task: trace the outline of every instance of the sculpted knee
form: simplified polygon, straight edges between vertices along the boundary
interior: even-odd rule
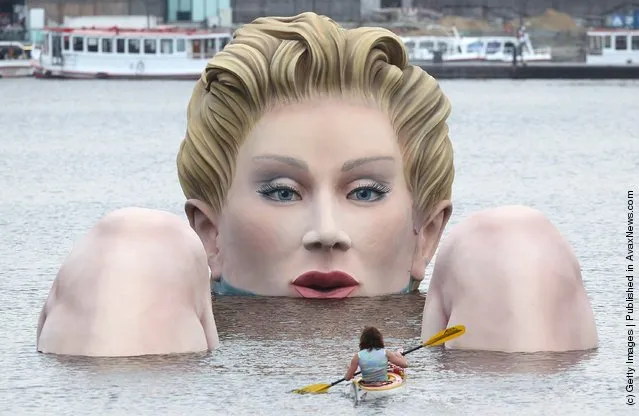
[[[584,287],[578,260],[568,242],[554,225],[538,210],[521,206],[504,206],[476,212],[454,227],[442,245],[436,260],[423,317],[423,331],[431,331],[440,326],[463,324],[467,327],[466,335],[451,343],[451,347],[507,351],[555,351],[589,349],[597,346],[598,340],[593,312]]]
[[[139,208],[125,208],[110,213],[98,221],[92,229],[75,245],[63,263],[54,281],[38,322],[37,345],[38,351],[63,354],[107,356],[157,354],[203,351],[217,347],[218,338],[211,305],[208,265],[205,252],[198,238],[186,221],[168,212]]]

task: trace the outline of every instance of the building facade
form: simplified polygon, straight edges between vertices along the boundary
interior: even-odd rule
[[[271,15],[277,15],[281,16],[292,15],[305,11],[312,11],[329,16],[335,20],[342,22],[356,22],[366,20],[371,11],[382,7],[387,8],[397,7],[406,8],[425,8],[440,12],[447,15],[454,15],[474,17],[498,17],[511,18],[519,16],[531,16],[540,15],[550,8],[584,19],[607,15],[634,3],[627,0],[230,0],[233,11],[233,22],[238,23],[246,23],[260,16]]]
[[[205,24],[209,27],[231,22],[224,22],[224,12],[229,11],[230,13],[231,0],[166,0],[166,14],[165,19],[167,23],[178,22],[199,22]]]
[[[30,9],[39,8],[43,8],[45,11],[46,20],[50,22],[62,23],[65,16],[75,17],[82,16],[96,16],[101,15],[112,16],[135,15],[148,15],[157,16],[164,19],[166,15],[166,6],[167,0],[58,0],[28,0],[28,6]]]
[[[439,11],[445,14],[454,15],[482,17],[497,16],[511,18],[521,15],[526,16],[534,16],[542,14],[548,9],[552,9],[569,14],[574,17],[585,19],[595,16],[603,16],[609,14],[618,9],[634,2],[626,0],[412,0],[413,7],[427,8]]]
[[[246,23],[251,21],[260,16],[288,16],[298,14],[307,11],[313,11],[319,14],[327,15],[336,21],[343,22],[359,22],[366,19],[369,14],[374,10],[382,7],[382,0],[231,0],[231,5],[233,13],[233,23]]]
[[[613,16],[613,20],[618,20],[615,16],[626,6],[636,8],[637,2],[625,0],[27,0],[28,8],[44,8],[47,20],[59,23],[63,21],[64,16],[127,15],[153,15],[168,23],[183,22],[203,23],[211,26],[232,20],[233,25],[249,22],[260,16],[281,16],[292,15],[307,11],[312,11],[329,16],[339,22],[365,22],[372,11],[383,7],[424,8],[435,10],[450,15],[485,17],[496,17],[536,16],[551,8],[581,18]],[[3,7],[8,10],[16,3],[24,3],[26,0],[0,0],[0,11]]]

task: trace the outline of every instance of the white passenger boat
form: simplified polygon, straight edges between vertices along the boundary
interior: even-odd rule
[[[477,40],[482,51],[483,59],[488,62],[513,62],[513,50],[519,45],[521,53],[517,58],[519,62],[548,62],[552,60],[552,51],[550,47],[534,48],[529,38],[524,36],[523,40],[513,36],[495,36],[493,37],[485,36]]]
[[[543,62],[552,60],[552,52],[550,48],[534,48],[528,36],[520,38],[513,36],[482,36],[466,37],[460,36],[456,29],[452,27],[452,33],[447,36],[406,36],[402,38],[408,52],[410,61],[434,61],[435,52],[440,52],[442,62],[513,62],[513,51],[517,46],[521,46],[521,52],[518,56],[518,62]]]
[[[639,29],[596,29],[587,32],[588,40],[588,48],[586,58],[586,63],[590,65],[618,66],[639,65]]]
[[[356,405],[357,404],[366,399],[370,399],[380,397],[384,397],[395,394],[400,392],[405,385],[406,381],[405,377],[394,372],[388,371],[388,377],[389,381],[385,384],[373,385],[369,385],[363,384],[361,376],[353,379],[348,387]]]
[[[34,64],[36,77],[81,78],[142,78],[165,79],[197,79],[205,67],[208,60],[221,50],[232,39],[232,33],[227,31],[217,33],[209,31],[171,27],[161,27],[149,29],[128,29],[113,27],[109,28],[47,28],[44,32],[44,39],[39,59]]]
[[[436,52],[440,52],[444,61],[459,57],[456,49],[457,41],[454,37],[444,36],[431,36],[425,35],[423,36],[405,36],[401,38],[407,50],[410,61],[433,61]],[[479,56],[471,56],[467,60],[477,60]],[[451,58],[452,54],[455,57]]]
[[[442,33],[438,35],[407,36],[401,37],[404,43],[408,52],[409,60],[414,61],[433,61],[435,57],[436,53],[440,53],[442,61],[453,61],[457,62],[468,61],[478,61],[482,59],[482,50],[465,47],[476,38],[465,38],[460,36],[455,26],[449,29],[438,26],[430,29]]]

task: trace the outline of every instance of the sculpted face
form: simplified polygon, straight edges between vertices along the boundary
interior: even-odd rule
[[[398,140],[387,116],[376,109],[342,101],[325,100],[278,108],[264,115],[242,145],[237,157],[236,172],[221,215],[216,216],[204,207],[206,219],[199,215],[200,201],[187,201],[187,213],[207,248],[213,279],[222,277],[225,286],[261,295],[318,298],[341,298],[349,296],[373,296],[400,292],[408,287],[411,270],[415,261],[424,263],[413,221],[412,199],[406,183]]]

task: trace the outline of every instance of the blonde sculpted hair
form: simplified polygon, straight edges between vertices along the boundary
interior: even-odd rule
[[[209,61],[193,91],[187,112],[187,134],[180,147],[177,159],[179,180],[186,197],[206,201],[216,213],[220,213],[233,178],[238,151],[243,141],[264,113],[272,107],[325,97],[353,98],[374,105],[387,114],[397,134],[404,161],[406,179],[418,213],[426,216],[439,201],[451,198],[454,173],[452,148],[448,135],[446,120],[450,113],[450,105],[435,79],[418,67],[410,65],[402,42],[396,35],[386,29],[366,27],[346,30],[327,17],[308,12],[291,17],[263,17],[243,26],[235,32],[232,41]]]

